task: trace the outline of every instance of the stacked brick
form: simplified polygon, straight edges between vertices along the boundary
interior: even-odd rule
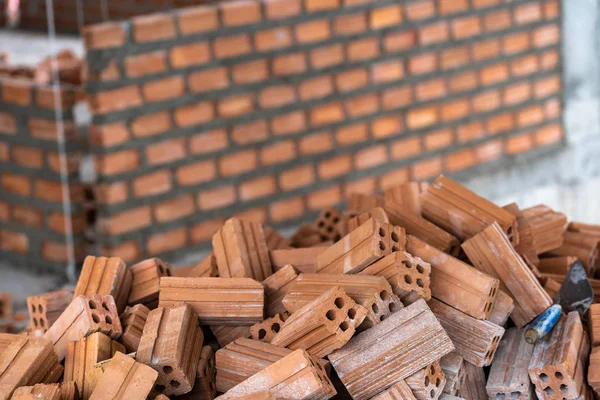
[[[405,1],[351,2],[292,0],[259,1],[244,0],[139,17],[120,23],[105,23],[86,27],[84,34],[90,71],[88,87],[93,118],[90,146],[96,157],[99,182],[97,188],[100,245],[104,254],[118,255],[129,261],[183,251],[206,241],[231,214],[277,226],[290,225],[313,216],[322,208],[340,203],[352,192],[369,193],[411,179],[426,179],[543,147],[558,147],[562,141],[559,10],[558,0],[511,1]]]
[[[72,233],[76,261],[82,261],[85,250],[84,231],[86,227],[86,217],[84,209],[84,189],[79,179],[79,164],[81,145],[75,118],[75,106],[82,92],[74,86],[62,85],[56,94],[52,86],[38,85],[29,80],[21,79],[1,78],[0,83],[0,190],[0,251],[5,259],[20,265],[63,273],[69,257],[67,236]],[[61,160],[58,133],[64,131],[64,167]],[[65,219],[65,202],[70,205],[69,219]]]

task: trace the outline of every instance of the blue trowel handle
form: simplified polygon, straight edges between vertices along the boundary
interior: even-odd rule
[[[543,312],[537,317],[533,321],[529,326],[525,332],[526,341],[531,344],[535,344],[539,340],[543,339],[553,328],[559,319],[562,313],[562,307],[558,304],[554,304]]]

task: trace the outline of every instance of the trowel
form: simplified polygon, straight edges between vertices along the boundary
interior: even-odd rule
[[[525,338],[528,343],[533,344],[542,339],[551,331],[559,319],[563,312],[568,313],[572,311],[577,311],[581,316],[586,313],[594,298],[594,293],[591,285],[589,281],[584,267],[581,262],[578,260],[571,265],[555,299],[554,304],[543,312],[533,320],[525,332]]]

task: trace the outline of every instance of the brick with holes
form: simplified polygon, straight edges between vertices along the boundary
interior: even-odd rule
[[[504,333],[505,329],[488,321],[478,320],[434,298],[427,303],[444,328],[456,348],[456,351],[468,362],[478,366],[485,366],[490,365],[494,357],[498,344]]]
[[[413,393],[411,389],[403,379],[389,388],[373,397],[372,396],[372,400],[417,400]]]
[[[216,375],[215,354],[211,346],[206,345],[202,347],[201,354],[197,369],[195,381],[192,391],[177,397],[186,400],[212,400],[216,395]]]
[[[73,298],[73,289],[63,289],[55,291],[27,297],[27,305],[30,317],[30,328],[37,330],[44,332],[54,323],[71,302]]]
[[[535,386],[535,390],[538,397],[543,399],[550,398],[563,398],[574,399],[585,394],[586,384],[585,373],[588,362],[588,356],[590,349],[590,343],[577,312],[570,312],[568,315],[563,315],[552,331],[543,340],[536,342],[528,368],[528,373],[531,381]]]
[[[151,309],[158,307],[159,287],[160,278],[164,276],[172,276],[171,266],[167,263],[157,258],[152,258],[140,262],[134,265],[130,268],[132,275],[132,283],[128,301],[128,306],[133,306],[137,304],[142,304]]]
[[[567,226],[567,217],[563,213],[557,212],[544,205],[538,205],[522,210],[522,211],[530,226],[534,240],[536,250],[538,255],[544,253],[560,248],[564,242],[563,234]]]
[[[584,266],[589,277],[593,277],[597,269],[600,265],[600,261],[598,257],[600,245],[600,235],[596,234],[591,234],[579,232],[565,231],[563,234],[563,244],[558,248],[552,251],[551,254],[559,256],[574,256],[578,258]]]
[[[525,216],[523,212],[515,202],[502,207],[513,214],[517,218],[517,222],[519,238],[519,243],[515,246],[515,250],[519,253],[538,278],[541,277],[540,273],[537,267],[540,261],[538,256],[533,232],[528,220]]]
[[[366,222],[371,218],[375,219],[382,223],[390,223],[387,213],[382,207],[376,207],[369,211],[364,212],[349,219],[347,223],[347,228],[348,232],[349,232],[357,228],[361,225]]]
[[[594,347],[600,346],[600,304],[591,304],[588,313],[588,321],[589,333],[591,344]]]
[[[513,327],[506,331],[504,336],[499,345],[493,363],[492,363],[486,386],[486,390],[490,398],[497,398],[532,400],[536,398],[529,378],[527,369],[533,353],[534,345],[527,343],[525,339],[524,330]]]
[[[490,276],[420,240],[412,235],[408,235],[407,244],[407,252],[413,256],[418,257],[431,265],[430,285],[432,296],[467,314],[479,319],[487,319],[490,315],[499,285],[499,280]]]
[[[444,388],[446,383],[446,379],[438,361],[436,361],[415,373],[405,379],[405,381],[412,390],[413,394],[417,400],[437,400]]]
[[[153,391],[154,395],[163,394],[168,396],[188,393],[192,390],[202,349],[203,339],[203,334],[197,322],[197,317],[192,307],[185,303],[180,303],[167,308],[159,307],[149,313],[135,357],[137,361],[150,366],[159,373]]]
[[[330,240],[337,241],[343,236],[344,232],[340,228],[339,224],[342,220],[342,213],[333,207],[329,207],[322,210],[319,215],[317,219],[315,220],[314,225],[321,236],[321,239],[324,241]]]
[[[89,393],[85,389],[86,385],[85,376],[86,372],[92,368],[97,363],[112,358],[117,351],[124,353],[126,348],[121,344],[113,340],[101,332],[97,332],[76,342],[68,343],[64,365],[64,375],[63,379],[66,381],[74,381],[77,385],[79,393]]]
[[[170,307],[182,301],[190,305],[197,314],[202,325],[251,325],[264,319],[264,289],[261,284],[250,278],[219,278],[205,277],[195,278],[163,277],[160,282],[159,307]]]
[[[210,329],[214,336],[215,336],[220,347],[223,347],[232,342],[240,338],[249,338],[251,335],[251,326],[243,325],[238,326],[234,325],[211,325]]]
[[[17,388],[12,395],[11,400],[36,400],[34,399],[43,400],[62,400],[62,396],[59,384],[36,384],[32,386],[25,386]]]
[[[320,244],[316,246],[292,249],[284,249],[270,250],[269,254],[273,268],[275,272],[283,268],[288,265],[292,265],[296,269],[301,272],[316,272],[317,256],[327,250],[328,246],[324,246]]]
[[[125,347],[128,353],[135,352],[138,347],[148,315],[150,311],[147,307],[142,304],[138,304],[134,306],[126,308],[125,312],[120,315],[123,333],[120,339],[120,341]]]
[[[385,205],[394,204],[402,206],[403,209],[416,215],[421,215],[421,206],[420,195],[428,189],[428,183],[424,182],[406,182],[389,188],[384,191],[384,197]]]
[[[304,306],[296,310],[285,322],[279,331],[271,341],[271,344],[292,349],[304,349],[319,358],[323,357],[340,348],[350,340],[357,328],[363,321],[367,314],[367,310],[350,298],[342,288],[337,285],[326,291]]]
[[[486,378],[484,368],[476,366],[468,362],[465,362],[465,379],[460,390],[460,396],[467,400],[472,400],[485,399],[487,395],[485,388],[486,382]]]
[[[502,290],[498,290],[497,294],[492,307],[492,310],[488,318],[489,321],[495,324],[500,326],[504,326],[507,322],[514,309],[514,302],[512,298],[504,292]]]
[[[366,317],[357,329],[362,330],[367,329],[383,320],[393,312],[403,307],[398,297],[393,293],[392,288],[386,279],[381,276],[365,276],[341,274],[303,273],[298,276],[288,293],[283,300],[283,305],[292,315],[297,311],[305,306],[333,287],[340,286],[350,298],[367,310]]]
[[[390,284],[394,294],[399,297],[403,304],[410,304],[420,298],[427,300],[431,299],[430,280],[431,268],[430,264],[403,251],[400,251],[389,254],[360,272],[359,275],[364,276],[370,275],[384,277]]]
[[[216,259],[214,252],[212,252],[192,268],[185,276],[192,277],[214,277],[218,276],[218,270],[217,266]]]
[[[298,271],[290,264],[287,265],[270,276],[262,282],[265,292],[265,317],[271,317],[286,311],[286,308],[282,301],[289,292],[298,275]]]
[[[107,362],[103,372],[99,377],[98,381],[94,389],[88,400],[145,400],[150,394],[158,376],[158,373],[150,367],[139,362],[132,358],[121,353],[117,352],[114,357]]]
[[[462,356],[455,351],[454,351],[444,356],[439,360],[440,366],[446,378],[446,383],[442,392],[451,395],[457,395],[465,379],[465,375],[464,360]]]
[[[118,339],[122,333],[122,327],[114,300],[111,295],[95,295],[90,297],[82,296],[76,296],[70,304],[56,321],[43,336],[52,342],[56,353],[62,362],[66,354],[66,349],[69,342],[77,341],[96,332],[101,332],[113,339]]]
[[[290,314],[287,312],[283,312],[285,313],[278,314],[259,323],[255,324],[250,327],[250,335],[252,339],[270,343],[272,339],[280,330],[284,323],[289,317]]]
[[[84,261],[83,267],[76,286],[74,296],[86,296],[90,297],[97,294],[102,295],[110,295],[113,297],[119,314],[124,311],[128,299],[132,281],[132,275],[122,259],[117,257],[101,257],[87,256]]]

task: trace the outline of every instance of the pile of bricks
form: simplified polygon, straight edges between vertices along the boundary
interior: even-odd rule
[[[583,320],[576,311],[562,316],[551,334],[534,345],[526,342],[523,329],[549,306],[570,264],[583,256],[594,288],[600,289],[593,277],[598,262],[595,253],[600,245],[600,226],[567,221],[565,216],[542,205],[522,210],[515,204],[500,207],[442,175],[431,184],[408,182],[380,194],[351,196],[346,212],[326,207],[312,224],[303,225],[288,239],[260,223],[231,218],[212,236],[213,251],[197,264],[175,270],[158,258],[147,259],[128,267],[121,258],[87,256],[75,288],[29,297],[30,324],[25,331],[0,334],[0,399],[35,398],[101,400],[181,397],[185,399],[327,399],[331,398],[428,400],[539,399],[593,400],[592,389],[600,395],[600,308],[595,303]],[[10,319],[9,297],[0,308],[0,318]],[[574,233],[582,239],[569,244]]]

